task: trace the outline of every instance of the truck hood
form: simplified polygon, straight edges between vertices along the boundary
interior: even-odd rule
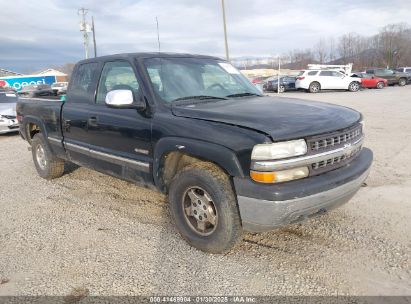
[[[326,103],[279,97],[266,97],[240,98],[214,101],[188,105],[173,105],[172,111],[175,116],[218,122],[234,125],[251,129],[267,134],[275,141],[300,138],[329,132],[345,128],[350,126],[361,119],[361,114],[353,109]]]
[[[5,115],[16,116],[16,103],[0,103],[0,115]]]

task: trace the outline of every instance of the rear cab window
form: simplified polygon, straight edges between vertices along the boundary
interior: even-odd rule
[[[94,101],[94,97],[95,87],[99,73],[98,69],[99,65],[97,62],[91,62],[85,63],[79,65],[75,71],[73,75],[69,91],[68,89],[67,101],[71,102],[80,103],[89,103]]]

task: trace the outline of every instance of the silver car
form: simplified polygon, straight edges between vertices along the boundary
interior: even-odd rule
[[[19,130],[19,126],[18,122],[16,118],[16,104],[19,97],[13,92],[4,91],[0,91],[0,134],[12,132],[16,132]]]

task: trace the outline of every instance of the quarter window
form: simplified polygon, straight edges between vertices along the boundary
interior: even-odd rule
[[[318,71],[311,71],[307,73],[309,74],[307,75],[314,76],[312,75],[317,75]]]
[[[94,81],[94,76],[98,74],[98,64],[94,62],[82,64],[77,68],[74,75],[69,93],[70,102],[83,103],[87,103],[93,100],[95,86],[93,85]]]

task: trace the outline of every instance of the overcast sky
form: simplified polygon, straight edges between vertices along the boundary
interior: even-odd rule
[[[64,0],[45,0],[37,1],[15,0],[0,0],[0,67],[25,72],[76,61],[84,58],[84,54],[77,10],[81,5],[89,9],[88,17],[93,15],[95,19],[98,49],[99,55],[127,52],[157,51],[157,42],[155,16],[159,19],[161,47],[162,51],[175,52],[186,52],[224,56],[224,48],[221,5],[221,0],[96,0],[92,1]],[[365,35],[375,34],[379,28],[389,23],[406,22],[411,23],[411,0],[280,0],[226,0],[226,11],[230,53],[231,57],[250,56],[268,56],[285,52],[298,48],[309,48],[320,38],[336,37],[352,31]]]

